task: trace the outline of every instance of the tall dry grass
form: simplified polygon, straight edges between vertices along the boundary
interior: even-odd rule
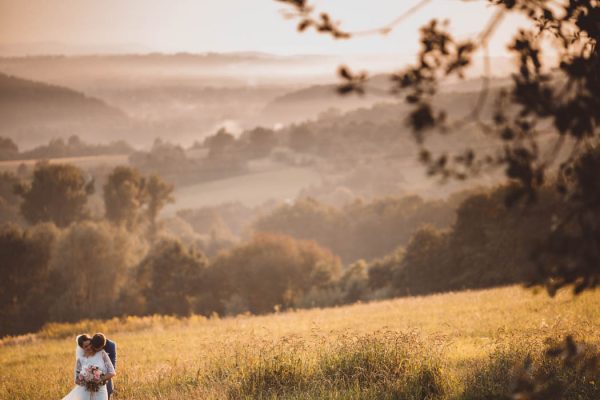
[[[155,317],[114,319],[107,321],[83,321],[77,324],[52,324],[33,336],[5,339],[0,346],[1,374],[0,399],[59,399],[71,389],[75,333],[103,331],[118,343],[119,355],[116,399],[466,399],[510,399],[519,368],[531,360],[530,375],[551,377],[544,384],[565,386],[564,399],[600,399],[600,376],[581,374],[577,367],[562,368],[559,359],[545,356],[546,340],[571,335],[594,346],[600,342],[600,291],[576,297],[562,292],[555,300],[516,287],[393,300],[320,310],[302,310],[266,316],[242,316],[224,319],[196,317],[188,318]]]

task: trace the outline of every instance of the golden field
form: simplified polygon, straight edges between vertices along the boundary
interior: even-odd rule
[[[115,399],[214,399],[269,398],[301,399],[314,398],[340,399],[510,399],[513,372],[529,354],[535,366],[552,372],[555,378],[570,385],[565,399],[600,399],[600,381],[597,376],[581,376],[575,371],[561,371],[542,355],[548,338],[562,338],[571,333],[577,340],[594,346],[600,343],[600,291],[575,296],[563,291],[554,298],[517,287],[494,289],[390,300],[335,308],[292,311],[264,316],[240,316],[233,318],[212,318],[134,317],[111,320],[49,325],[37,334],[5,339],[0,342],[0,399],[59,399],[71,389],[76,333],[102,331],[118,343],[118,373]]]

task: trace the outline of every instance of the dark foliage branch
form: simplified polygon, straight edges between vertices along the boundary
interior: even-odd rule
[[[544,284],[551,295],[563,286],[573,286],[576,293],[600,285],[600,150],[598,146],[600,127],[600,57],[597,45],[600,38],[600,1],[593,0],[487,0],[496,10],[478,37],[467,41],[457,41],[449,31],[449,23],[434,20],[420,29],[420,50],[415,64],[392,74],[391,90],[412,107],[406,121],[421,147],[420,158],[430,174],[445,179],[464,179],[477,174],[484,168],[502,168],[513,187],[505,199],[508,206],[536,201],[538,190],[550,180],[564,197],[565,216],[559,216],[549,237],[536,248],[533,255],[540,272],[530,280],[529,284]],[[487,43],[506,13],[520,13],[532,21],[532,28],[517,32],[508,47],[519,62],[509,87],[493,94],[489,90],[490,61],[487,55]],[[483,54],[485,70],[482,89],[475,107],[465,115],[449,116],[445,110],[436,108],[432,102],[445,79],[462,79],[477,52]],[[433,155],[425,146],[426,135],[433,131],[447,133],[474,126],[501,143],[496,150],[487,154],[467,148],[458,153]],[[277,0],[291,6],[296,11],[288,15],[299,18],[298,30],[303,31],[311,27],[336,39],[350,39],[354,32],[345,31],[328,13],[315,16],[315,9],[305,0]],[[366,73],[356,74],[343,65],[337,72],[343,81],[338,90],[341,94],[364,93],[364,84],[368,78]],[[418,1],[408,12],[382,28],[355,34],[387,33],[408,16],[417,11],[429,1]],[[552,64],[542,56],[542,48],[550,42],[557,50],[557,64]],[[545,150],[543,144],[552,141],[549,151]]]
[[[433,0],[421,0],[416,4],[387,24],[383,26],[372,29],[361,31],[348,31],[341,29],[340,22],[333,22],[331,17],[326,13],[321,13],[315,17],[315,8],[309,4],[307,0],[275,0],[287,4],[293,7],[293,12],[286,11],[284,15],[289,18],[299,19],[297,28],[300,33],[310,28],[314,28],[317,32],[331,35],[334,39],[349,39],[352,37],[377,34],[386,35],[391,32],[406,19],[431,2]]]
[[[560,400],[571,398],[568,394],[569,389],[573,388],[574,381],[567,386],[556,379],[557,371],[547,368],[536,367],[529,356],[522,365],[513,372],[512,399],[517,400]],[[563,374],[572,376],[575,380],[580,379],[579,383],[588,380],[600,370],[600,353],[594,348],[588,345],[576,342],[572,336],[567,336],[563,341],[551,343],[544,354],[544,358],[558,360]]]
[[[504,168],[506,177],[515,184],[506,197],[507,206],[512,206],[523,200],[529,203],[536,201],[538,191],[548,180],[547,175],[553,175],[552,182],[564,200],[564,213],[558,216],[550,233],[532,253],[539,270],[528,284],[544,284],[551,296],[564,286],[571,286],[576,294],[600,285],[600,106],[600,55],[597,47],[600,36],[600,2],[596,0],[488,0],[498,9],[476,40],[457,42],[448,31],[448,24],[433,20],[421,29],[420,49],[416,64],[392,75],[392,90],[413,107],[406,121],[419,144],[424,145],[426,133],[433,130],[447,132],[473,125],[501,142],[500,150],[493,154],[479,154],[471,149],[455,155],[443,154],[435,157],[423,146],[419,157],[431,174],[445,178],[465,179],[477,173],[486,165]],[[533,24],[534,28],[517,32],[509,47],[518,60],[518,68],[512,75],[512,85],[496,94],[492,115],[485,119],[482,112],[490,95],[489,84],[490,64],[486,44],[501,19],[508,12],[523,13]],[[444,110],[436,110],[432,102],[442,81],[450,77],[462,78],[477,51],[484,53],[485,74],[481,93],[474,109],[465,116],[450,118]],[[533,370],[531,361],[515,372],[514,399],[560,399],[565,388],[556,386],[546,372]],[[565,368],[575,367],[579,374],[585,375],[600,368],[600,355],[568,337],[564,342],[550,347],[545,356],[561,358]],[[310,18],[314,9],[305,1],[282,0],[298,9],[301,20],[297,30],[302,31],[311,26],[338,39],[349,39],[352,34],[341,30],[338,23],[332,26],[321,24]],[[346,67],[340,67],[338,74],[344,82],[338,89],[341,94],[364,93],[365,73],[355,75]],[[551,66],[542,56],[543,43],[552,42],[558,51],[557,63]],[[541,139],[553,141],[549,151],[541,151]],[[331,17],[321,14],[321,21],[331,21]],[[428,2],[420,0],[414,8],[418,8]],[[389,30],[385,27],[376,32],[384,33]],[[560,155],[565,146],[567,155]]]

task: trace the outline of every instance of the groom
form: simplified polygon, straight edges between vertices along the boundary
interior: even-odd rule
[[[96,333],[92,338],[91,342],[91,346],[97,351],[104,350],[108,355],[116,371],[116,363],[117,359],[116,344],[115,342],[107,339],[103,333]],[[112,380],[109,380],[106,384],[109,400],[113,392]]]

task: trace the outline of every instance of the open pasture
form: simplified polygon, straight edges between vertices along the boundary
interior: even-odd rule
[[[247,174],[211,181],[203,182],[175,189],[174,195],[176,202],[165,207],[164,215],[171,215],[179,209],[196,208],[207,206],[212,206],[224,203],[239,202],[248,206],[256,206],[272,199],[295,199],[301,189],[312,184],[318,184],[321,178],[319,174],[309,168],[291,167],[284,167],[276,169],[252,171]]]
[[[242,316],[220,319],[194,316],[182,319],[167,317],[130,318],[51,325],[34,335],[5,339],[0,347],[0,358],[3,364],[0,385],[0,399],[24,399],[60,398],[70,390],[76,333],[102,331],[118,343],[117,399],[223,399],[256,398],[407,399],[510,399],[513,371],[530,355],[536,367],[551,371],[559,382],[568,382],[571,388],[564,398],[583,399],[600,399],[599,377],[578,375],[576,371],[560,371],[555,362],[542,356],[548,338],[561,338],[572,333],[577,340],[593,345],[600,343],[600,293],[596,291],[575,297],[565,291],[552,300],[544,293],[536,294],[517,286],[497,289],[399,299],[327,309],[301,310],[262,316]]]
[[[112,167],[119,165],[124,165],[128,164],[128,155],[124,154],[118,154],[116,155],[106,155],[90,156],[72,157],[56,158],[45,160],[51,163],[68,164],[72,164],[80,168],[85,169],[94,168],[104,166]],[[30,159],[28,160],[18,160],[0,161],[0,172],[5,171],[15,171],[22,165],[32,168],[37,162],[42,161],[37,159]]]

